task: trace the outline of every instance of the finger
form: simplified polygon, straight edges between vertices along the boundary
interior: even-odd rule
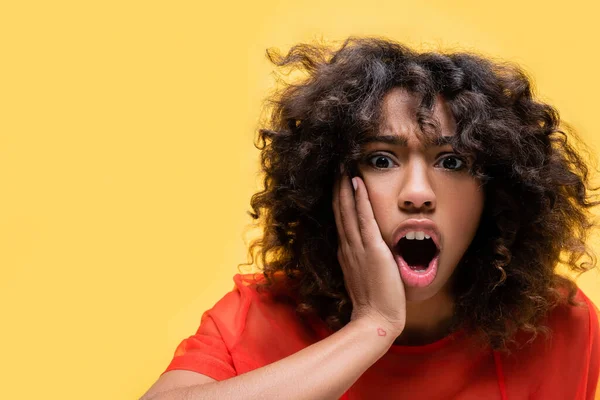
[[[332,204],[337,231],[338,235],[338,239],[340,243],[340,245],[347,242],[341,220],[339,201],[340,180],[343,179],[343,174],[341,177],[337,176],[334,182],[333,191],[333,197]]]
[[[362,241],[358,223],[356,207],[352,185],[348,174],[344,174],[340,183],[339,195],[340,213],[341,220],[347,243],[353,247],[355,246],[362,247]]]
[[[367,190],[363,180],[358,176],[354,178],[356,182],[357,188],[355,192],[356,201],[357,219],[359,227],[359,230],[364,247],[365,246],[377,244],[383,242],[380,230],[375,218],[371,203],[369,199]]]

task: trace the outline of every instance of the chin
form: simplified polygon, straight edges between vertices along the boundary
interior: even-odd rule
[[[433,282],[428,287],[415,287],[405,286],[405,296],[407,302],[415,303],[422,302],[435,298],[446,298],[450,296],[449,286],[451,280],[439,274]]]
[[[424,288],[405,287],[405,291],[406,301],[413,303],[423,302],[430,299],[434,297],[439,293],[439,289],[432,284],[428,287]]]

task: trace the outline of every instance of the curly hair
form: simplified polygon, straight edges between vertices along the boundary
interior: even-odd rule
[[[471,174],[481,180],[485,195],[485,204],[476,235],[455,270],[452,289],[455,302],[455,315],[465,329],[495,350],[506,351],[518,331],[530,332],[532,341],[540,332],[549,337],[551,330],[544,323],[544,317],[559,304],[575,305],[576,283],[556,270],[560,263],[578,275],[595,267],[597,259],[586,243],[590,229],[595,226],[590,208],[600,203],[591,199],[587,163],[582,154],[587,149],[573,130],[560,121],[558,112],[551,106],[535,99],[531,81],[518,66],[469,53],[418,52],[394,41],[375,37],[350,37],[337,48],[324,44],[298,44],[283,55],[275,50],[267,50],[267,58],[285,74],[296,73],[302,76],[288,83],[280,78],[281,87],[268,99],[269,113],[254,145],[260,150],[264,189],[252,195],[250,215],[262,229],[262,235],[250,244],[248,265],[256,263],[265,278],[261,288],[269,288],[282,276],[295,294],[299,315],[315,314],[335,331],[349,322],[352,308],[337,258],[337,234],[332,205],[332,188],[341,164],[350,170],[355,169],[363,140],[376,131],[382,117],[381,105],[385,94],[392,88],[401,87],[418,96],[420,103],[417,114],[421,141],[440,133],[438,123],[431,116],[436,96],[441,95],[449,105],[457,126],[455,152],[472,157]],[[567,142],[568,136],[579,140],[580,148]]]

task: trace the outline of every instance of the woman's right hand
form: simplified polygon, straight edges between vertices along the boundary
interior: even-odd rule
[[[333,196],[333,207],[338,235],[338,248],[337,257],[342,269],[346,288],[353,305],[352,320],[367,318],[383,324],[392,332],[384,332],[399,336],[404,328],[406,320],[406,301],[404,287],[396,262],[391,251],[383,239],[379,227],[376,222],[365,184],[360,177],[354,177],[356,187],[354,191],[348,173],[342,172],[341,176],[336,179]]]

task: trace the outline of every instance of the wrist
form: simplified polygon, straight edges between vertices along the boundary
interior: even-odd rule
[[[351,320],[360,320],[364,322],[370,322],[385,330],[389,335],[390,333],[396,337],[400,335],[404,329],[405,325],[405,318],[393,320],[385,316],[376,310],[371,308],[368,309],[364,308],[354,308],[352,313]]]
[[[388,322],[374,316],[368,315],[363,316],[352,320],[349,325],[353,325],[362,330],[364,334],[375,340],[385,343],[390,346],[402,332],[402,329]]]

